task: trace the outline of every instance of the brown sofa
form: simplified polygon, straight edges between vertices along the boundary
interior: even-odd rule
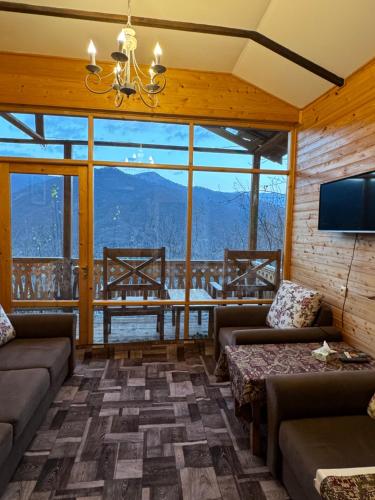
[[[51,314],[39,315],[24,314],[20,315],[8,315],[16,331],[16,338],[0,348],[0,497],[19,462],[24,452],[30,443],[36,431],[41,424],[50,405],[65,379],[73,374],[74,366],[75,338],[75,330],[76,318],[71,314]]]
[[[332,341],[341,341],[341,335],[339,331],[332,327],[332,314],[331,309],[323,305],[320,309],[316,317],[313,327],[298,329],[275,329],[271,328],[266,325],[266,318],[271,305],[245,305],[243,306],[224,306],[215,308],[214,319],[214,329],[215,357],[217,361],[220,355],[220,351],[227,345],[256,344],[295,342],[322,342],[323,340]]]
[[[282,480],[292,500],[318,500],[320,497],[313,484],[317,469],[375,466],[375,420],[367,416],[367,406],[375,390],[375,370],[364,370],[353,372],[333,372],[270,377],[266,382],[267,388],[268,432],[267,464],[274,476]]]

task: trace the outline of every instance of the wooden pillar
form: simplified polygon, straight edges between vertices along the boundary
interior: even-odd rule
[[[2,163],[0,165],[0,303],[6,312],[11,312],[12,286],[12,261],[11,238],[11,203],[9,165],[10,164]]]
[[[252,176],[251,190],[250,199],[250,216],[249,239],[249,250],[257,250],[258,219],[259,209],[259,196],[260,174],[255,172]],[[261,156],[258,154],[254,154],[253,159],[253,169],[260,169],[261,160]]]
[[[63,207],[63,271],[62,291],[61,289],[62,298],[68,300],[73,299],[72,292],[72,266],[71,262],[72,256],[72,176],[64,176],[63,184],[64,188],[64,194],[63,198],[64,202]],[[64,159],[71,159],[72,153],[72,147],[70,143],[64,143]]]

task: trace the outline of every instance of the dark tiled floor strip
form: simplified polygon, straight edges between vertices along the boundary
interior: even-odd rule
[[[85,352],[73,378],[66,382],[49,411],[47,417],[21,462],[2,500],[49,500],[53,499],[78,500],[120,499],[139,500],[199,500],[214,499],[279,500],[287,498],[285,491],[272,477],[262,462],[250,454],[247,434],[234,416],[232,395],[228,383],[216,384],[212,374],[213,362],[210,346],[198,342],[181,345],[158,345],[132,351],[122,350],[107,352],[98,350]]]

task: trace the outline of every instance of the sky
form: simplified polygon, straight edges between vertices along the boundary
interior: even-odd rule
[[[189,131],[187,125],[179,124],[107,119],[94,119],[94,141],[116,141],[136,143],[137,147],[125,148],[102,146],[94,148],[94,160],[148,163],[153,164],[188,165],[188,155]],[[229,153],[208,153],[194,152],[194,165],[246,168],[251,168],[252,156],[243,154],[234,154],[229,151],[243,148],[197,125],[194,131],[194,147],[225,148]],[[63,145],[50,145],[46,146],[10,143],[1,143],[1,138],[13,139],[30,137],[2,118],[0,118],[0,156],[16,156],[40,158],[63,158]],[[72,139],[86,141],[88,134],[88,123],[86,118],[80,117],[45,115],[45,134],[47,139]],[[247,174],[211,172],[195,172],[194,177],[194,185],[227,192],[237,191],[240,186],[249,188],[250,180]],[[187,173],[183,171],[154,170],[167,179],[182,185],[187,185]],[[287,158],[284,157],[283,166],[262,158],[261,168],[285,170],[287,167]],[[35,131],[35,117],[31,114],[15,114],[13,115]],[[87,146],[73,146],[73,159],[87,159]],[[155,144],[181,146],[187,149],[183,151],[162,150],[144,146]],[[274,183],[274,178],[263,174],[260,179],[261,190],[269,190]],[[142,173],[150,169],[138,168],[140,169],[126,169],[127,173]]]

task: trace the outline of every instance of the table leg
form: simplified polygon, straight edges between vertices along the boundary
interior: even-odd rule
[[[260,457],[262,455],[261,450],[261,404],[258,400],[251,403],[252,413],[252,419],[250,431],[250,444],[253,455]]]
[[[234,401],[235,405],[234,409],[235,415],[238,419],[241,415],[241,413],[240,406],[237,400],[236,399]]]
[[[211,338],[213,337],[213,322],[214,311],[212,307],[208,309],[208,337]]]
[[[179,340],[180,336],[180,322],[181,312],[179,308],[176,309],[175,327],[175,339],[178,340]]]

